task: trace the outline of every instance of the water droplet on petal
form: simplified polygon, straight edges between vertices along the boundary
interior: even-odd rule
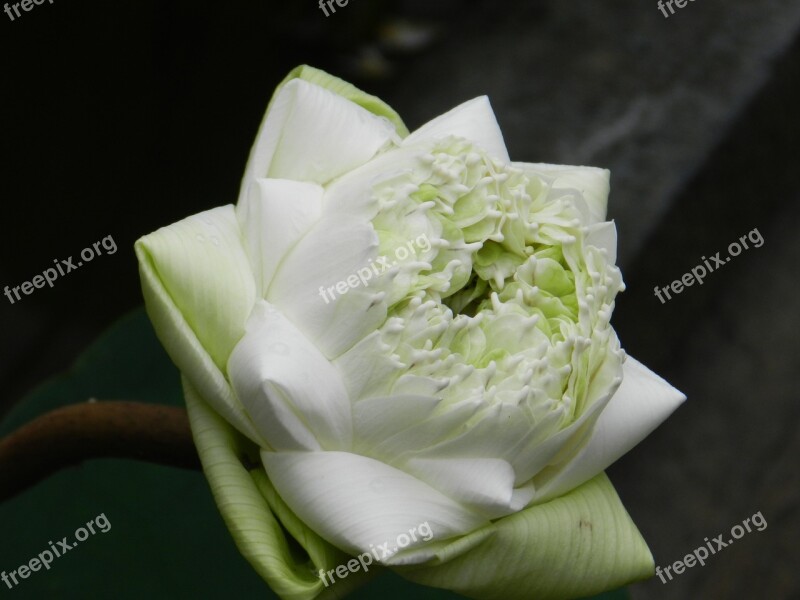
[[[267,353],[274,354],[282,356],[286,356],[290,354],[290,350],[289,346],[281,342],[277,342],[270,345],[267,349]]]

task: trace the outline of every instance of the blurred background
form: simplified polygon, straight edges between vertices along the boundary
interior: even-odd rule
[[[613,321],[625,349],[687,394],[688,402],[645,442],[609,470],[611,478],[662,568],[760,510],[769,524],[665,585],[656,578],[630,587],[632,598],[800,599],[800,472],[800,407],[795,386],[800,365],[800,245],[794,242],[800,226],[800,3],[793,0],[719,2],[696,0],[666,19],[654,1],[452,0],[353,0],[327,17],[313,0],[226,2],[57,0],[37,6],[13,21],[0,14],[0,135],[3,215],[0,221],[0,286],[16,286],[110,234],[119,248],[13,304],[0,295],[0,417],[40,382],[64,370],[105,328],[142,303],[132,243],[140,236],[201,210],[234,201],[252,140],[274,87],[295,65],[306,63],[328,70],[385,99],[414,128],[458,103],[484,93],[490,97],[513,160],[594,165],[612,169],[611,215],[618,225],[620,262],[628,288],[618,301]],[[665,286],[756,227],[765,240],[663,305],[653,289]]]

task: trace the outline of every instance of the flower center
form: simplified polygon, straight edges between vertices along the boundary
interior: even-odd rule
[[[414,157],[413,164],[374,187],[379,209],[373,223],[379,237],[381,254],[388,255],[421,234],[430,242],[425,251],[415,251],[415,260],[401,262],[387,298],[388,317],[381,330],[382,340],[397,365],[392,393],[411,390],[440,396],[451,405],[471,399],[488,408],[500,404],[524,408],[532,422],[548,423],[554,431],[567,425],[583,410],[592,388],[586,383],[608,362],[612,371],[621,364],[622,355],[609,321],[615,294],[623,286],[618,271],[597,248],[587,243],[580,193],[553,189],[546,177],[499,162],[461,138],[446,138]]]

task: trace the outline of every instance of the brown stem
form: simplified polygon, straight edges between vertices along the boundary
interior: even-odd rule
[[[24,425],[0,441],[0,502],[12,497],[61,469],[94,458],[113,458],[134,459],[187,469],[201,469],[192,437],[186,409],[126,401],[100,401],[67,406],[45,414]]]

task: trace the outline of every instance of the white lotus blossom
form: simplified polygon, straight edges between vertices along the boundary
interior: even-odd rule
[[[409,135],[390,109],[344,83],[312,70],[281,85],[269,108],[248,162],[238,203],[207,211],[147,236],[137,244],[148,311],[165,346],[185,376],[187,393],[218,414],[258,451],[263,473],[281,501],[304,526],[333,547],[355,556],[426,521],[439,545],[416,540],[387,560],[387,564],[425,567],[441,560],[444,546],[461,538],[472,540],[452,556],[465,556],[482,541],[474,537],[517,513],[540,510],[577,491],[652,431],[685,397],[624,352],[610,323],[616,294],[625,288],[616,261],[616,230],[605,218],[610,176],[605,169],[511,162],[487,97],[464,103]],[[444,575],[446,587],[489,598],[485,589]],[[322,301],[319,293],[360,274],[360,283]],[[272,512],[280,513],[276,499],[266,495]],[[550,533],[538,543],[558,544]]]

